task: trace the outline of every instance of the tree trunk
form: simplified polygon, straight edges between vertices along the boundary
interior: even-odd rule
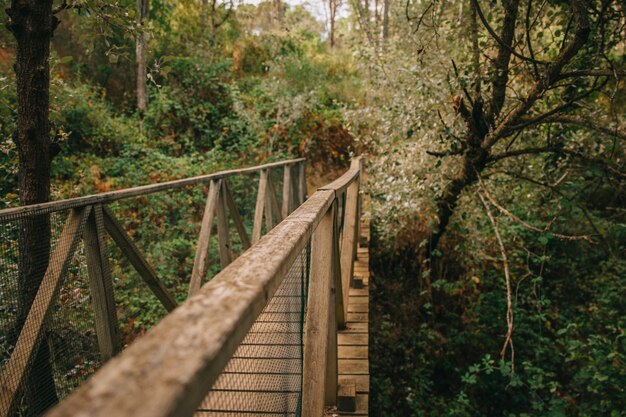
[[[330,48],[334,48],[335,44],[335,23],[337,4],[337,0],[329,0],[329,44]]]
[[[52,0],[12,0],[10,9],[6,10],[10,18],[8,26],[17,41],[15,66],[18,110],[17,115],[17,129],[13,138],[18,149],[19,161],[18,177],[20,204],[25,205],[46,202],[50,196],[50,173],[52,157],[49,116],[49,93],[50,75],[49,71],[50,41],[58,20],[52,15]],[[48,214],[22,220],[20,231],[19,281],[18,285],[20,296],[15,330],[12,336],[16,338],[23,325],[48,265],[50,249],[50,223]],[[26,381],[26,403],[29,415],[39,415],[58,401],[50,364],[48,346],[44,341],[40,346]]]
[[[389,16],[390,0],[384,0],[383,5],[383,9],[382,32],[382,46],[384,50],[386,42],[388,40],[389,32]]]
[[[437,204],[437,215],[439,222],[436,230],[433,231],[429,240],[429,252],[426,258],[431,258],[432,252],[437,248],[441,238],[445,232],[449,224],[450,219],[458,202],[458,200],[463,190],[472,185],[478,180],[478,175],[485,167],[488,156],[488,152],[480,148],[471,148],[462,158],[462,168],[460,173],[446,186],[442,195]]]
[[[142,113],[146,111],[148,102],[147,83],[146,48],[147,50],[147,35],[145,31],[145,22],[147,21],[149,9],[149,0],[137,0],[138,20],[140,31],[137,35],[136,40],[136,65],[137,71],[136,78],[137,82],[136,86],[137,104],[138,110]]]
[[[279,0],[273,0],[274,10],[274,18],[275,22],[280,22],[282,17],[282,8],[281,1]]]

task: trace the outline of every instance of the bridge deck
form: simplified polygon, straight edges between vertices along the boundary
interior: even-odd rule
[[[306,260],[302,255],[294,264],[291,270],[230,361],[197,411],[196,417],[206,417],[297,416],[301,383],[302,332],[303,326],[301,312],[303,289],[301,274]],[[369,255],[367,244],[363,244],[358,249],[353,275],[363,278],[363,289],[350,288],[347,328],[338,333],[338,371],[340,384],[350,381],[356,384],[357,398],[357,410],[353,413],[329,410],[328,416],[367,416],[369,385],[368,339]],[[362,241],[369,242],[369,224],[363,221],[361,229]]]
[[[338,332],[338,371],[340,384],[350,381],[356,384],[357,395],[356,400],[357,407],[355,413],[339,412],[339,416],[368,416],[369,388],[369,365],[368,346],[369,338],[368,327],[369,299],[369,245],[370,231],[368,222],[362,221],[361,226],[361,240],[365,243],[359,246],[354,268],[354,277],[363,277],[363,289],[351,288],[349,294],[348,317],[346,329]]]

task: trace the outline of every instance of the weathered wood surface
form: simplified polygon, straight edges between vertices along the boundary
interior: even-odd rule
[[[322,415],[327,397],[327,361],[329,357],[329,331],[335,332],[335,329],[330,329],[331,323],[331,315],[335,315],[334,302],[331,306],[331,290],[334,285],[334,259],[335,220],[336,210],[334,205],[324,216],[313,236],[311,244],[311,269],[309,281],[309,289],[307,306],[306,331],[307,338],[304,349],[303,386],[302,411],[304,417],[317,417]]]
[[[0,220],[10,219],[25,215],[34,215],[47,213],[96,204],[104,204],[122,199],[147,195],[159,192],[178,189],[189,186],[205,183],[235,175],[240,175],[253,173],[265,169],[277,168],[287,165],[299,165],[304,163],[304,158],[276,162],[253,167],[229,170],[188,178],[143,186],[80,197],[0,210]]]
[[[42,341],[42,334],[51,309],[57,299],[63,278],[73,258],[91,209],[88,205],[86,208],[71,211],[58,241],[50,258],[48,266],[27,316],[9,360],[4,367],[0,387],[0,411],[5,415],[10,415],[15,405],[16,395],[22,386],[32,364],[35,355]]]
[[[234,261],[196,294],[167,316],[145,335],[108,363],[72,395],[49,413],[50,416],[84,415],[97,416],[188,416],[193,414],[236,350],[246,336],[253,323],[281,283],[290,266],[300,254],[317,225],[334,200],[334,191],[320,191],[313,196],[259,242]]]
[[[94,318],[98,343],[103,361],[108,360],[121,350],[121,343],[116,312],[111,273],[108,260],[107,246],[103,212],[100,204],[93,207],[85,227],[84,238],[89,284],[94,311]]]
[[[347,382],[356,388],[356,415],[366,415],[369,386],[367,348],[367,278],[363,290],[345,288],[351,277],[342,278],[338,231],[334,219],[328,223],[328,216],[336,217],[337,209],[330,206],[360,177],[360,170],[353,167],[340,179],[321,189],[286,219],[271,230],[304,194],[304,164],[298,164],[284,171],[283,200],[280,206],[268,171],[262,170],[252,240],[255,244],[145,335],[111,361],[64,402],[50,412],[49,416],[79,415],[102,416],[210,416],[295,415],[300,388],[303,383],[303,412],[317,417],[323,413],[324,405],[336,404],[338,383]],[[308,332],[303,341],[302,282],[284,279],[295,261],[304,269],[306,261],[302,251],[313,234],[321,236],[327,227],[324,246],[314,237],[312,245],[311,276],[326,275],[324,280],[311,280],[306,325]],[[216,186],[213,214],[218,219],[218,233],[227,229],[227,212],[236,211],[225,180]],[[335,319],[343,319],[345,330],[337,335]],[[299,374],[300,358],[305,349],[304,378]],[[269,233],[260,240],[264,215]],[[310,356],[316,356],[317,365],[307,370]],[[311,327],[317,328],[320,337],[312,337]],[[229,249],[229,242],[222,234],[220,240]],[[315,282],[321,283],[322,290],[315,290]],[[347,200],[344,215],[350,215]],[[210,235],[210,224],[204,227]],[[344,310],[337,314],[338,305]],[[329,260],[316,262],[316,258]],[[307,402],[317,402],[309,407]]]
[[[345,330],[340,330],[338,336],[339,380],[339,384],[349,384],[354,383],[356,388],[356,408],[354,412],[338,411],[339,416],[368,416],[369,389],[368,326],[368,314],[348,312]],[[348,311],[354,310],[354,306],[358,306],[360,310],[369,303],[369,280],[365,277],[363,289],[350,288],[349,292]],[[360,274],[369,276],[368,253],[368,248],[359,248],[358,251],[360,255],[355,262],[354,269],[358,270]],[[369,240],[369,223],[360,221],[360,227],[358,228],[367,241]]]

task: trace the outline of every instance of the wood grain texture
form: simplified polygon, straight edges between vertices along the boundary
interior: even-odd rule
[[[240,214],[236,206],[230,190],[230,188],[226,179],[224,179],[222,185],[225,196],[227,207],[232,219],[234,223],[239,236],[244,251],[248,249],[251,246],[249,238],[242,219]]]
[[[99,204],[104,204],[122,199],[147,195],[168,190],[172,190],[204,183],[236,175],[248,174],[268,169],[281,167],[287,165],[295,165],[304,163],[304,158],[295,159],[265,164],[258,166],[223,171],[189,178],[142,186],[92,195],[56,201],[0,210],[0,219],[10,219],[18,216],[44,214],[73,208],[84,207],[88,205]]]
[[[231,245],[229,231],[229,226],[226,208],[226,199],[223,186],[220,183],[220,188],[219,195],[216,207],[216,213],[218,230],[219,252],[221,269],[223,269],[230,264],[232,260],[231,253]]]
[[[314,233],[311,243],[311,267],[305,329],[304,362],[303,367],[302,407],[303,417],[318,417],[323,414],[326,401],[327,375],[328,371],[327,364],[329,356],[329,334],[331,330],[329,320],[330,316],[335,314],[330,295],[334,280],[333,271],[333,259],[335,228],[335,204],[326,213]]]
[[[201,228],[198,240],[192,273],[189,286],[188,296],[190,297],[199,291],[208,269],[207,259],[213,221],[219,202],[219,197],[221,184],[221,180],[213,180],[210,184],[204,211],[202,219]]]
[[[140,417],[191,416],[243,339],[257,317],[276,290],[293,262],[301,253],[313,231],[333,201],[334,193],[326,191],[315,194],[265,237],[238,258],[190,298],[124,351],[113,359],[69,397],[49,413],[50,417],[73,415],[88,415],[93,417],[126,416]]]
[[[94,318],[97,338],[102,360],[106,361],[116,354],[121,350],[121,343],[116,312],[112,282],[112,277],[108,260],[106,234],[102,209],[101,205],[95,205],[92,210],[85,226],[84,237],[89,285],[94,311]]]
[[[267,186],[269,171],[265,170],[261,170],[260,173],[256,204],[254,214],[254,219],[252,237],[252,244],[254,244],[260,240],[262,232],[264,212],[265,212],[267,190]]]

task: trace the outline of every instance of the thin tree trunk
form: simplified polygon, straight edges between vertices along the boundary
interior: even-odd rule
[[[390,0],[384,0],[383,3],[383,9],[382,32],[382,46],[384,50],[384,48],[389,36],[389,16]]]
[[[441,197],[437,203],[437,216],[439,221],[437,229],[432,232],[429,241],[429,252],[426,257],[430,258],[433,251],[437,248],[441,238],[446,231],[455,208],[462,193],[466,188],[474,184],[478,179],[478,175],[485,167],[488,155],[488,152],[479,148],[475,148],[468,151],[462,158],[462,168],[460,173],[445,187]]]
[[[281,1],[279,0],[273,0],[274,10],[274,19],[276,22],[280,22],[281,21],[282,13],[282,8]]]
[[[50,196],[50,175],[52,155],[49,116],[49,95],[50,73],[49,62],[51,37],[58,21],[52,14],[52,0],[13,0],[7,12],[10,18],[8,25],[17,42],[15,67],[17,92],[17,129],[13,138],[17,146],[19,158],[18,182],[20,205],[26,205],[48,201]],[[49,216],[43,215],[23,220],[20,229],[19,243],[20,247],[19,268],[19,302],[16,325],[12,337],[16,338],[23,325],[48,265],[50,248],[50,227]],[[40,345],[26,383],[26,403],[29,415],[39,415],[58,402],[58,398],[50,365],[48,345],[44,342]]]
[[[137,85],[136,83],[137,106],[138,110],[142,113],[146,111],[148,102],[147,81],[146,48],[147,50],[147,34],[145,31],[145,24],[148,18],[149,6],[149,0],[137,0],[138,22],[140,30],[136,38],[136,67],[137,71],[136,76]]]
[[[334,48],[335,44],[335,23],[337,4],[337,0],[329,0],[329,21],[330,19],[329,26],[330,26],[329,31],[329,42],[330,48]]]

